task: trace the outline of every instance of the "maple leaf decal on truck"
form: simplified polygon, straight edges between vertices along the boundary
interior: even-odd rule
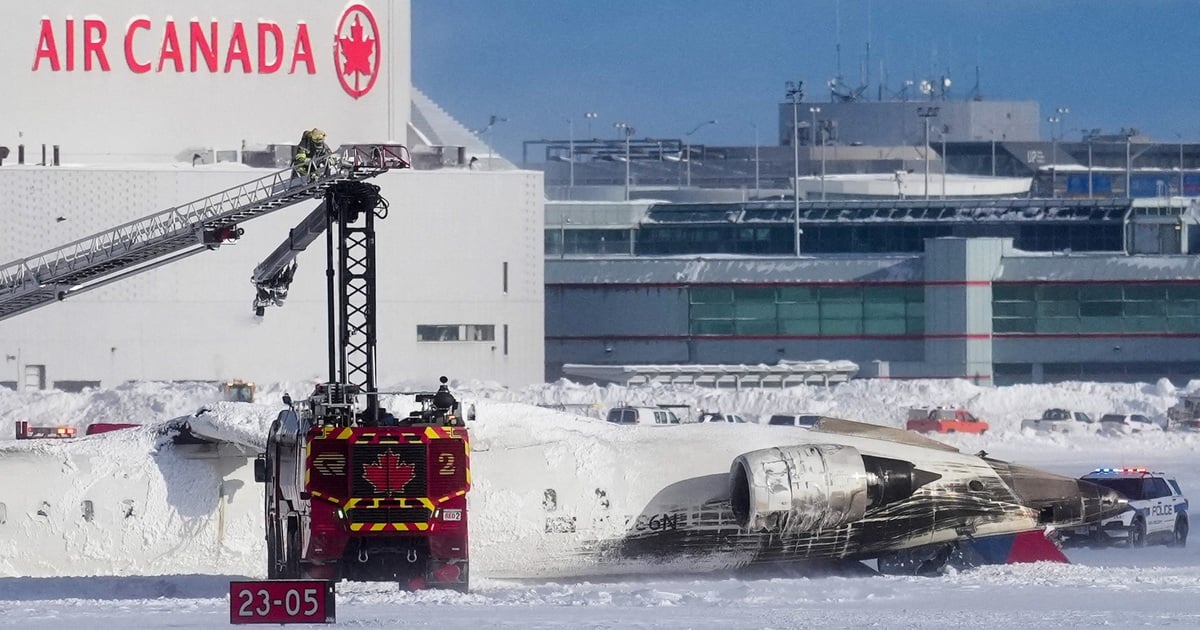
[[[400,457],[391,451],[379,455],[375,463],[363,465],[364,476],[372,485],[377,492],[400,492],[415,477],[415,464],[403,462]]]

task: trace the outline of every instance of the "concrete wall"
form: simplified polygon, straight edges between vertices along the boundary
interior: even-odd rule
[[[990,141],[994,134],[997,141],[1035,141],[1039,139],[1039,105],[1030,101],[994,101],[913,100],[902,101],[835,103],[804,102],[797,105],[797,121],[801,145],[809,145],[809,131],[814,115],[808,108],[816,106],[822,111],[814,113],[818,129],[827,129],[836,124],[836,132],[828,131],[820,137],[830,142],[845,145],[860,143],[867,145],[923,145],[925,141],[925,120],[917,112],[930,107],[938,108],[937,116],[930,119],[930,142],[937,151],[944,129],[946,141]],[[791,146],[792,103],[779,103],[779,144]]]
[[[514,386],[542,381],[544,340],[541,173],[527,171],[393,171],[374,180],[391,204],[389,217],[377,222],[379,361],[377,372],[380,385],[411,378],[432,383],[440,373],[455,379],[487,379]],[[284,308],[270,308],[261,320],[252,316],[250,272],[315,205],[314,201],[243,224],[245,236],[237,242],[1,322],[0,351],[20,359],[0,364],[4,381],[17,375],[20,363],[46,365],[47,380],[100,380],[106,386],[130,379],[243,379],[265,381],[326,377],[327,353],[323,240],[300,256],[297,276]],[[5,199],[6,230],[0,230],[0,259],[15,260],[261,176],[264,171],[221,165],[201,168],[0,168],[0,199]],[[416,326],[426,324],[494,324],[495,342],[417,342]],[[504,351],[503,330],[509,326],[508,353]],[[504,290],[504,262],[508,262],[508,291]]]
[[[952,375],[971,375],[981,384],[991,383],[992,374],[992,304],[991,280],[998,274],[1005,248],[1011,248],[1011,239],[987,239],[939,238],[925,240],[925,308],[926,336],[924,357],[926,373],[931,376]]]
[[[23,143],[40,158],[40,144],[60,144],[65,162],[171,161],[195,148],[237,149],[246,144],[295,143],[303,129],[318,126],[328,132],[330,144],[404,140],[410,112],[410,1],[360,0],[348,4],[318,0],[260,0],[251,3],[216,0],[59,0],[52,3],[0,2],[0,17],[5,36],[0,39],[0,85],[4,86],[0,109],[0,143],[13,150],[9,163],[16,161],[16,145]],[[212,24],[216,24],[216,53],[208,56],[199,44],[210,45]],[[344,52],[356,50],[362,51],[360,63],[347,66]],[[193,39],[191,21],[204,36]],[[244,42],[236,36],[240,24]]]

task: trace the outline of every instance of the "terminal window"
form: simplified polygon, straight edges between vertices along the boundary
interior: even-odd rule
[[[722,286],[694,287],[689,290],[689,328],[693,335],[750,336],[907,336],[924,334],[924,294],[922,286],[887,286],[807,285],[771,287]]]
[[[459,324],[455,325],[417,325],[417,342],[482,342],[495,340],[495,325],[468,325]]]
[[[1069,283],[1046,285],[1022,283],[998,283],[993,286],[993,328],[996,333],[1052,334],[1099,333],[1200,333],[1200,283],[1167,283]]]

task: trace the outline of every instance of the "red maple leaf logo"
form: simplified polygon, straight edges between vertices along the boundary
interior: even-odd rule
[[[387,451],[379,456],[374,464],[364,464],[364,476],[374,487],[377,492],[400,492],[412,479],[415,475],[415,465],[403,462],[393,451]]]
[[[378,75],[380,66],[379,31],[373,15],[365,6],[357,4],[348,8],[342,16],[335,37],[335,66],[338,70],[338,78],[345,91],[356,99],[370,91]],[[347,30],[347,22],[352,15],[354,19]]]

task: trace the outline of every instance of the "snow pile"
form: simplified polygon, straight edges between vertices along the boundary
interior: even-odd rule
[[[723,391],[686,386],[631,387],[580,385],[564,381],[512,390],[488,383],[458,383],[452,389],[464,404],[476,406],[478,420],[471,424],[475,489],[472,493],[472,550],[479,576],[500,575],[529,560],[515,556],[505,540],[541,534],[541,488],[558,487],[561,501],[592,495],[597,488],[662,487],[661,474],[683,476],[708,472],[699,469],[778,438],[780,427],[707,425],[662,430],[613,426],[601,419],[608,408],[620,405],[683,404],[762,418],[781,411],[815,413],[902,427],[908,406],[963,405],[992,424],[988,434],[939,436],[965,453],[985,451],[992,456],[1074,476],[1100,466],[1139,465],[1170,468],[1187,488],[1197,486],[1200,434],[1173,432],[1113,436],[1091,433],[1046,436],[1020,431],[1020,421],[1050,407],[1162,415],[1182,393],[1165,381],[1154,385],[1075,383],[987,388],[960,381],[859,380],[832,387]],[[263,385],[255,404],[221,402],[217,386],[204,383],[130,383],[113,389],[79,392],[0,392],[0,475],[38,481],[4,488],[0,498],[0,575],[151,575],[177,572],[258,575],[262,572],[261,488],[254,482],[248,461],[260,449],[288,391],[298,400],[312,390],[313,382]],[[74,425],[81,435],[91,422],[137,422],[147,427],[69,440],[12,440],[15,421]],[[188,422],[196,433],[232,443],[219,450],[173,445],[162,425]],[[411,396],[385,396],[382,404],[402,416],[413,408]],[[616,506],[638,514],[650,497],[635,497],[640,504]],[[620,463],[632,457],[649,465],[631,468]],[[413,384],[381,388],[385,391],[412,390]]]
[[[313,382],[260,386],[257,404],[225,403],[213,383],[130,383],[113,389],[74,393],[0,391],[0,474],[22,481],[0,489],[0,577],[0,627],[59,628],[82,623],[94,627],[213,627],[228,622],[227,576],[263,577],[262,493],[244,468],[222,471],[220,461],[246,462],[262,442],[286,391],[299,400],[312,390]],[[501,581],[476,572],[471,595],[438,591],[405,593],[388,584],[339,584],[338,620],[360,627],[673,627],[705,628],[896,627],[948,628],[1008,625],[1061,628],[1151,624],[1191,627],[1200,616],[1200,604],[1192,595],[1200,579],[1200,548],[1074,550],[1074,565],[990,566],[934,579],[900,577],[797,579],[784,573],[753,578],[723,572],[700,578],[654,578],[557,582]],[[497,480],[537,475],[553,462],[583,462],[575,475],[600,484],[627,474],[605,463],[634,446],[634,433],[678,436],[683,450],[700,448],[706,439],[738,442],[779,428],[720,425],[662,429],[614,427],[597,418],[613,405],[685,404],[761,418],[777,412],[809,412],[902,426],[908,406],[962,405],[991,423],[989,434],[941,437],[966,452],[985,450],[994,456],[1072,475],[1114,464],[1144,465],[1175,473],[1186,491],[1200,487],[1200,434],[1170,432],[1112,436],[1093,434],[1046,436],[1020,432],[1019,422],[1050,407],[1162,415],[1183,392],[1166,383],[1129,385],[1083,383],[985,388],[962,381],[859,381],[836,386],[735,392],[676,386],[626,388],[561,382],[511,390],[487,383],[458,383],[452,387],[462,402],[477,406],[479,420],[471,425],[476,486],[472,493],[472,554],[479,553],[479,564],[534,560],[503,557],[502,545],[488,545],[507,525],[520,524],[523,502]],[[82,432],[91,422],[136,422],[154,426],[68,440],[12,440],[15,421],[76,426]],[[224,460],[220,452],[171,444],[160,425],[173,419],[187,421],[199,432],[248,446]],[[387,397],[383,404],[400,414],[411,408],[408,396]],[[388,390],[426,389],[428,385],[405,384]]]

